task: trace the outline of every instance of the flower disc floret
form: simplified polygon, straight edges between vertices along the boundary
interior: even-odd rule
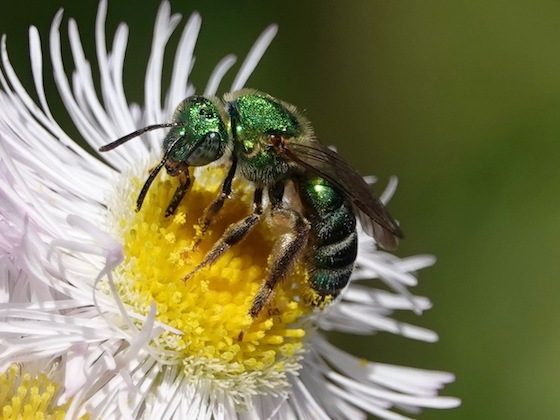
[[[277,288],[272,303],[254,320],[248,312],[254,298],[267,275],[267,264],[273,245],[279,234],[271,224],[262,223],[240,243],[233,247],[216,261],[187,280],[184,279],[197,265],[229,225],[240,220],[251,212],[253,187],[243,180],[235,180],[233,197],[227,200],[221,213],[215,219],[199,244],[195,246],[195,240],[200,232],[199,220],[204,210],[218,195],[227,170],[219,164],[198,170],[191,188],[173,216],[165,217],[165,210],[178,184],[177,179],[163,174],[154,182],[140,211],[135,211],[136,196],[143,183],[142,178],[125,174],[115,193],[109,214],[116,219],[117,233],[123,238],[125,261],[119,270],[116,282],[122,300],[140,313],[147,313],[151,303],[155,301],[157,308],[157,320],[183,333],[165,332],[156,339],[156,344],[171,352],[173,361],[182,363],[187,377],[222,379],[225,386],[246,386],[247,377],[251,378],[249,382],[257,388],[262,385],[269,389],[268,378],[287,386],[285,373],[297,371],[305,337],[305,316],[312,311],[308,301],[307,271],[301,262]]]

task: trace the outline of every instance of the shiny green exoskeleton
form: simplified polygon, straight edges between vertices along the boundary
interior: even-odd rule
[[[304,216],[309,220],[311,227],[311,236],[307,256],[308,263],[311,268],[310,281],[313,287],[321,296],[336,296],[347,283],[352,272],[357,253],[358,244],[356,228],[356,219],[351,205],[341,192],[333,185],[324,179],[316,176],[302,176],[297,183],[301,201],[302,199]]]
[[[393,249],[402,235],[400,229],[380,201],[373,196],[363,178],[335,152],[318,142],[308,121],[291,105],[254,90],[243,90],[225,95],[223,102],[198,96],[189,97],[178,106],[171,123],[149,126],[111,143],[99,150],[109,150],[149,130],[159,128],[172,127],[163,142],[163,155],[161,161],[151,172],[138,198],[138,210],[157,172],[164,166],[171,176],[182,176],[180,184],[167,209],[167,215],[172,214],[187,191],[189,184],[188,167],[205,165],[220,159],[227,145],[231,150],[229,171],[223,183],[221,192],[205,211],[200,223],[202,235],[230,195],[234,177],[238,174],[255,185],[253,212],[227,229],[195,270],[184,279],[188,280],[197,271],[212,263],[226,251],[244,238],[265,214],[275,222],[288,227],[287,232],[278,239],[269,263],[268,274],[253,302],[249,312],[254,319],[268,302],[277,283],[287,275],[298,257],[303,255],[308,265],[310,286],[321,296],[336,296],[348,283],[357,254],[356,215],[360,218],[362,228],[384,248]],[[263,204],[263,193],[268,195],[269,207],[266,213]]]

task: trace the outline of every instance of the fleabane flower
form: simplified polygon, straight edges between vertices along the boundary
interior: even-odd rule
[[[398,258],[382,251],[359,229],[359,251],[350,285],[336,302],[322,309],[312,308],[304,263],[300,261],[276,289],[272,301],[254,321],[247,312],[266,274],[267,266],[278,233],[273,225],[261,222],[247,238],[185,282],[185,278],[229,226],[249,214],[254,186],[238,176],[234,179],[232,195],[199,243],[201,215],[219,193],[228,166],[220,161],[194,170],[192,187],[170,218],[164,214],[179,181],[163,173],[155,179],[138,213],[135,201],[151,167],[161,158],[162,131],[146,132],[143,138],[99,157],[91,155],[65,133],[53,116],[43,87],[45,60],[38,30],[31,26],[28,37],[34,88],[27,92],[9,62],[5,36],[1,40],[0,105],[0,370],[0,403],[4,418],[17,418],[35,410],[50,418],[294,418],[364,418],[369,414],[397,420],[425,408],[452,408],[460,403],[456,398],[438,396],[439,389],[454,379],[451,374],[365,361],[334,347],[323,332],[336,331],[365,335],[387,332],[429,342],[438,340],[434,332],[391,319],[395,311],[422,311],[431,307],[428,298],[414,296],[408,289],[417,283],[416,271],[434,263],[433,256]],[[121,84],[129,27],[120,23],[108,50],[105,35],[106,1],[99,3],[95,32],[97,71],[93,72],[82,48],[76,21],[67,21],[73,68],[63,62],[60,29],[63,19],[62,10],[55,16],[48,38],[50,61],[59,95],[82,139],[93,149],[145,126],[169,121],[177,103],[196,92],[189,80],[195,43],[201,24],[199,15],[192,15],[182,30],[167,90],[161,86],[165,45],[181,20],[164,1],[157,15],[145,80],[143,104],[130,104]],[[272,25],[262,33],[242,63],[229,91],[241,90],[277,31]],[[235,64],[235,57],[228,55],[216,65],[202,94],[214,96],[225,73]],[[396,187],[392,181],[381,199],[388,200]],[[376,278],[380,288],[361,281]]]

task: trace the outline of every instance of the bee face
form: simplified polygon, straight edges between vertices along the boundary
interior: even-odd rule
[[[163,145],[164,151],[171,144],[178,140],[177,144],[169,155],[166,168],[170,175],[175,175],[181,166],[203,166],[215,161],[223,155],[228,139],[227,129],[223,116],[223,107],[209,99],[199,96],[191,96],[180,103],[175,112],[174,119],[179,125],[171,129],[164,140]]]

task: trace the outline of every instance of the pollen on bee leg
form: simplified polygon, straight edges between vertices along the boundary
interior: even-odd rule
[[[153,343],[174,356],[170,361],[182,365],[186,376],[194,381],[203,378],[217,379],[234,391],[254,393],[273,387],[279,392],[289,387],[288,374],[299,370],[307,317],[313,310],[304,297],[309,293],[306,270],[299,262],[288,276],[275,287],[273,300],[254,321],[248,312],[267,275],[267,262],[278,234],[269,223],[259,223],[247,237],[187,281],[182,281],[200,262],[229,226],[241,220],[252,212],[253,187],[240,179],[234,180],[232,196],[225,204],[194,250],[192,244],[201,233],[200,220],[206,207],[215,200],[227,172],[226,168],[217,165],[205,167],[197,171],[196,178],[172,217],[165,218],[165,211],[178,185],[178,180],[162,173],[154,181],[139,212],[133,207],[145,173],[134,177],[127,176],[117,185],[109,214],[116,219],[113,224],[124,245],[125,261],[118,270],[115,280],[123,301],[140,313],[147,313],[151,302],[156,302],[159,321],[181,331],[182,336],[164,331]]]
[[[311,289],[309,289],[305,295],[305,301],[310,305],[316,308],[321,310],[325,308],[331,304],[335,300],[337,296],[333,295],[322,295]]]

